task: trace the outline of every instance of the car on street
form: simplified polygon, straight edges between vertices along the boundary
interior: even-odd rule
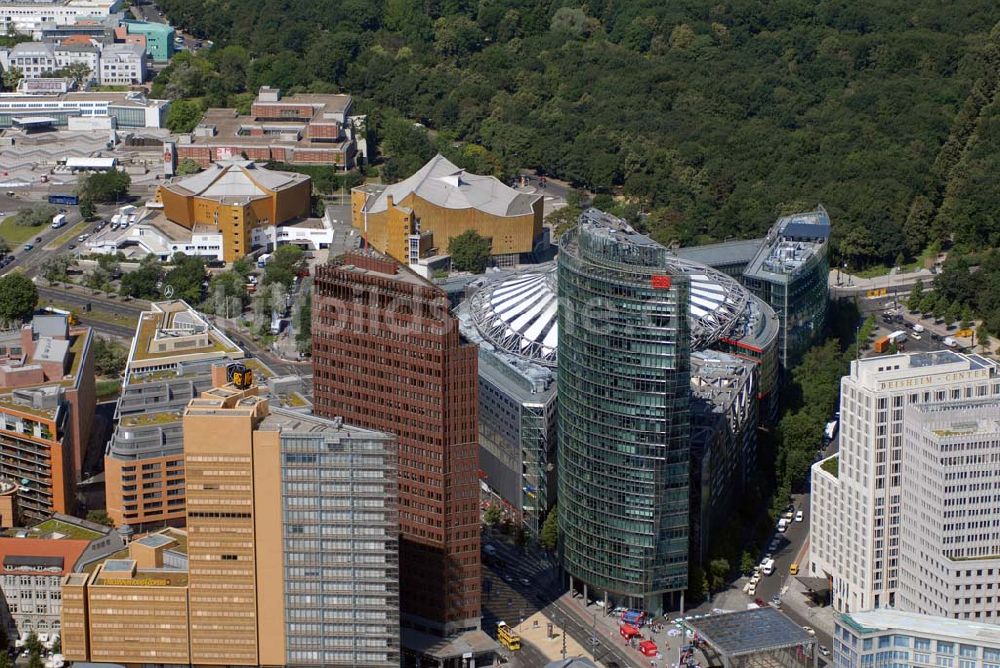
[[[779,539],[777,538],[773,538],[768,547],[768,552],[772,553],[776,552],[780,544]]]
[[[513,581],[513,577],[509,574],[505,573],[501,576],[503,580],[508,583],[512,583]]]
[[[68,245],[68,249],[70,250],[74,250],[76,247],[76,245],[71,243],[71,244]]]
[[[803,626],[802,628],[807,634],[811,636],[815,636],[816,634],[815,630],[812,627],[808,626]]]
[[[38,243],[42,243],[42,237],[38,236],[40,237],[36,237],[35,242]]]
[[[821,655],[824,656],[829,656],[830,654],[830,650],[824,645],[819,645],[819,650]]]
[[[4,259],[3,262],[4,266],[5,266],[15,261],[16,257],[12,254],[8,254]]]
[[[32,244],[28,243],[24,245],[23,250],[27,252],[27,251],[31,251],[34,247]]]
[[[804,514],[802,510],[798,510],[795,515],[795,522],[800,522],[804,521]]]
[[[522,577],[518,581],[524,586],[530,586],[531,584],[530,580]],[[603,606],[603,601],[602,601],[597,602]]]

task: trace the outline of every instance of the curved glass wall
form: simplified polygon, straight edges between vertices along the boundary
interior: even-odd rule
[[[560,548],[564,567],[573,578],[587,584],[595,595],[605,594],[619,602],[659,613],[663,608],[663,594],[687,588],[689,541],[689,327],[688,322],[689,276],[673,269],[666,249],[645,237],[583,222],[560,243],[558,271],[559,315],[558,417],[559,517],[562,540]]]

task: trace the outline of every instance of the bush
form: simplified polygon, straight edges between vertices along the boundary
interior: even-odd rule
[[[30,208],[19,211],[13,216],[15,225],[37,227],[43,225],[49,224],[54,216],[59,211],[56,207],[45,204],[34,204]]]

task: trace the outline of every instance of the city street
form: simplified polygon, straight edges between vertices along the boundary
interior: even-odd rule
[[[504,564],[483,565],[482,628],[495,637],[497,622],[502,620],[516,630],[523,620],[540,609],[553,623],[556,634],[564,630],[583,647],[588,647],[597,660],[608,666],[638,666],[637,659],[626,654],[623,649],[603,635],[598,626],[595,634],[596,616],[589,624],[583,619],[586,615],[569,601],[555,565],[535,550],[526,549],[522,551],[509,542],[506,536],[483,534],[483,545],[494,545],[498,559]],[[543,653],[524,641],[519,652],[502,651],[503,655],[509,658],[511,667],[536,668],[548,662]],[[590,641],[593,635],[599,640],[596,646]],[[596,606],[590,614],[601,614]]]

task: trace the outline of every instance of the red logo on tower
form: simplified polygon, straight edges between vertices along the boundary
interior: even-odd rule
[[[669,289],[671,286],[671,277],[666,275],[653,275],[651,279],[651,284],[654,289]]]

